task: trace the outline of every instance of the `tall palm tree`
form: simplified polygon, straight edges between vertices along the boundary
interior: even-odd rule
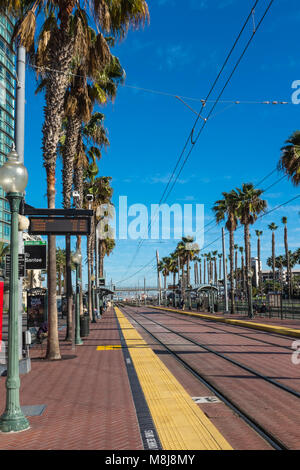
[[[294,186],[298,186],[300,183],[300,131],[296,131],[285,141],[286,145],[282,147],[281,151],[282,151],[280,159],[278,165],[278,169],[284,172],[291,180]]]
[[[91,234],[88,238],[87,252],[88,264],[88,285],[89,307],[89,314],[92,318],[92,304],[91,279],[94,270],[93,265],[94,267],[93,259],[95,254],[95,262],[96,260],[96,252],[95,248],[97,239],[96,234],[96,228],[97,224],[100,220],[96,214],[97,208],[102,204],[110,203],[113,194],[113,190],[110,184],[112,177],[101,177],[95,178],[95,172],[92,164],[91,172],[86,172],[86,179],[84,183],[84,208],[88,208],[88,203],[86,200],[86,194],[93,194],[93,200],[91,207],[94,211],[94,215],[92,218]],[[109,238],[109,234],[108,227],[106,227],[107,235],[104,239],[98,239],[99,267],[99,276],[103,278],[103,258],[110,253],[110,249],[114,247],[114,241]]]
[[[284,225],[284,236],[285,254],[287,266],[287,270],[288,288],[288,299],[292,298],[291,297],[291,288],[292,284],[291,277],[291,272],[290,261],[288,245],[288,241],[287,222],[287,217],[283,216],[281,220]]]
[[[235,314],[235,307],[234,284],[234,231],[236,230],[238,222],[237,209],[237,201],[232,192],[230,193],[222,192],[223,199],[216,201],[212,209],[215,213],[216,222],[219,223],[226,220],[225,227],[229,231],[230,241],[230,282],[231,314]]]
[[[258,266],[258,285],[260,292],[262,288],[261,271],[261,248],[260,237],[262,236],[263,232],[264,231],[256,230],[255,231],[257,238],[257,248]]]
[[[265,211],[268,203],[260,197],[264,190],[256,189],[252,183],[243,183],[241,189],[237,188],[234,192],[234,196],[237,202],[237,211],[240,222],[244,227],[245,256],[246,260],[246,276],[248,300],[248,315],[251,319],[253,316],[252,293],[251,252],[249,226],[254,224],[259,214]]]
[[[68,84],[72,61],[76,51],[78,55],[85,56],[89,43],[88,13],[99,30],[98,40],[96,47],[101,52],[98,56],[99,60],[97,65],[101,71],[109,60],[110,55],[109,46],[102,33],[111,35],[120,39],[124,38],[129,28],[144,25],[149,18],[148,4],[143,0],[120,0],[112,2],[108,0],[77,1],[73,0],[62,0],[58,2],[54,0],[28,0],[24,2],[18,2],[14,0],[2,0],[0,7],[12,14],[17,19],[12,41],[16,39],[34,56],[34,65],[46,76],[46,84],[42,146],[44,163],[47,177],[47,196],[49,209],[55,207],[56,152],[61,130],[65,92]],[[53,360],[61,358],[59,348],[57,324],[56,289],[56,241],[55,236],[48,236],[48,308],[49,330],[47,349],[47,358]],[[42,23],[41,31],[37,41],[36,54],[34,54],[36,31],[36,24]]]
[[[277,230],[278,226],[273,222],[267,226],[271,230],[272,234],[272,266],[273,276],[273,280],[274,292],[275,290],[275,280],[276,282],[275,275],[276,266],[275,263],[275,230]]]
[[[58,295],[62,295],[62,275],[65,279],[66,254],[64,250],[60,248],[57,248],[56,253],[56,264],[57,268],[58,284]],[[65,289],[65,284],[64,287]]]

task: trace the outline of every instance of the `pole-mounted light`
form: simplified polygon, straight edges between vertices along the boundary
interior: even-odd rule
[[[79,250],[77,249],[75,253],[72,254],[72,260],[75,265],[76,269],[76,299],[75,308],[76,316],[75,337],[75,345],[82,345],[83,343],[80,336],[80,288],[79,271],[79,267],[81,263],[82,259],[82,256]]]
[[[0,169],[0,185],[7,194],[7,198],[9,202],[11,211],[11,232],[10,239],[11,267],[9,287],[8,345],[8,357],[6,387],[6,407],[4,412],[0,418],[0,431],[5,432],[17,432],[29,429],[29,423],[21,409],[19,391],[20,387],[19,368],[19,343],[18,320],[18,247],[18,219],[20,204],[23,198],[23,193],[27,185],[28,179],[28,173],[26,168],[19,160],[18,155],[14,147],[7,156],[7,160]]]

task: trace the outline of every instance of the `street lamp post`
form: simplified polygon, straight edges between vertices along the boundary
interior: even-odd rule
[[[8,357],[6,387],[6,407],[4,412],[0,418],[0,431],[5,432],[17,432],[29,429],[30,426],[28,421],[21,410],[19,392],[20,387],[19,368],[19,348],[18,315],[18,293],[19,289],[18,282],[18,217],[20,204],[23,198],[23,193],[27,184],[28,178],[28,174],[26,169],[23,164],[19,161],[17,152],[14,149],[8,154],[7,161],[0,169],[0,185],[7,194],[7,198],[9,202],[11,211],[11,234],[10,239],[11,261],[11,268],[9,288],[9,308],[8,331]]]
[[[95,284],[95,277],[94,273],[91,277],[91,292],[92,310],[92,319],[91,323],[98,323],[96,322],[95,307],[96,303],[95,299],[95,295],[96,289],[94,282]]]
[[[77,250],[73,255],[72,258],[76,268],[76,290],[75,311],[76,318],[75,335],[75,345],[82,345],[83,343],[80,336],[80,288],[81,280],[79,276],[79,271],[82,258],[81,252]]]

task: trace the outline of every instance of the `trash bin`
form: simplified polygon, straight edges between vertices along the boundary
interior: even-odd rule
[[[84,315],[80,317],[80,337],[85,337],[89,335],[89,317]]]

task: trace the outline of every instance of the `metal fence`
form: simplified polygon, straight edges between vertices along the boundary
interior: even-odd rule
[[[296,319],[300,320],[300,300],[287,300],[283,299],[277,306],[267,300],[260,300],[262,299],[253,301],[253,310],[254,314],[267,318],[292,319]],[[248,303],[245,301],[235,301],[235,308],[236,314],[248,316]],[[219,299],[218,304],[219,312],[225,312],[225,303],[223,299]],[[229,312],[231,309],[231,303],[229,300]]]

